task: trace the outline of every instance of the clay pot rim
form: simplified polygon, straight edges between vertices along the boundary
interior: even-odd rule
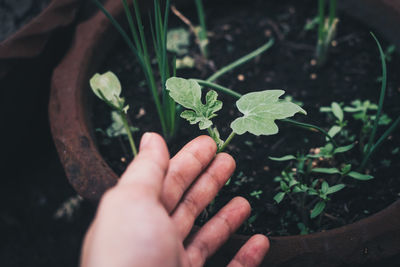
[[[84,98],[83,88],[78,86],[85,84],[84,80],[88,80],[89,74],[91,71],[88,65],[92,62],[95,52],[89,53],[89,51],[97,51],[99,46],[110,41],[111,38],[103,38],[109,35],[111,26],[107,18],[98,13],[88,20],[78,25],[73,46],[59,65],[54,71],[49,108],[50,120],[52,133],[59,155],[67,174],[68,179],[78,193],[85,197],[95,201],[99,198],[106,188],[113,184],[117,181],[118,177],[111,169],[101,156],[90,133],[87,117],[87,111],[83,102]],[[398,200],[382,210],[368,217],[347,225],[324,231],[303,235],[297,235],[272,237],[271,240],[287,240],[326,239],[341,233],[348,232],[374,221],[384,220],[390,218],[393,211],[398,212],[400,209],[400,200]],[[83,166],[89,166],[97,172],[101,168],[102,181],[105,186],[100,186],[100,191],[96,192],[92,189],[79,187],[82,185],[82,181],[77,181],[71,174],[68,169],[71,164],[71,160],[75,164],[75,159],[68,154],[72,152],[76,154],[81,153],[84,155],[79,159],[84,161]],[[109,0],[106,4],[106,8],[113,14],[117,14],[123,10],[116,4]],[[76,56],[84,54],[88,55],[83,64],[70,64],[76,60]],[[234,238],[243,240],[247,240],[249,236],[235,234]],[[80,137],[87,137],[85,148],[81,147]],[[66,73],[73,71],[74,75],[68,76],[69,80],[64,78]],[[78,111],[70,110],[71,107],[78,107]],[[65,110],[69,110],[72,112],[65,115]],[[67,99],[61,96],[74,96]],[[70,133],[74,133],[71,139]],[[96,28],[92,26],[101,25]],[[90,40],[90,42],[85,42],[85,40]],[[95,163],[95,167],[90,165]],[[64,130],[67,128],[72,130]]]

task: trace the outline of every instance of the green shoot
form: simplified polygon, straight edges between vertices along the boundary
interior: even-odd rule
[[[217,80],[217,79],[225,74],[230,71],[246,63],[265,52],[270,49],[273,45],[274,43],[274,39],[270,39],[268,42],[255,50],[244,56],[240,58],[226,66],[222,68],[207,79],[208,82],[213,82]]]
[[[307,114],[301,107],[293,103],[278,98],[284,94],[284,90],[268,90],[257,92],[249,93],[240,97],[236,104],[238,110],[245,115],[238,118],[232,122],[230,126],[232,131],[226,141],[222,144],[217,130],[213,126],[212,118],[217,117],[216,112],[222,108],[222,102],[217,100],[218,94],[214,91],[209,91],[206,96],[206,104],[202,103],[201,87],[197,80],[178,78],[174,77],[167,80],[166,87],[169,92],[171,97],[179,104],[188,109],[182,112],[181,117],[187,120],[192,124],[199,124],[200,131],[207,129],[213,138],[218,137],[216,142],[219,146],[219,152],[223,151],[228,144],[229,144],[236,134],[241,135],[248,132],[254,135],[273,135],[278,133],[278,128],[274,120],[281,120],[293,116],[297,113]],[[232,93],[237,94],[228,89]]]
[[[200,30],[199,28],[198,33],[199,45],[204,58],[208,58],[208,47],[209,43],[207,30],[206,23],[206,18],[205,14],[202,0],[195,0],[196,7],[197,9],[198,17],[200,25]]]
[[[378,109],[374,122],[367,146],[366,145],[364,156],[360,166],[360,170],[363,170],[366,166],[368,162],[372,155],[383,142],[390,134],[399,124],[400,120],[400,115],[396,120],[378,140],[374,145],[374,142],[379,124],[382,114],[383,106],[386,93],[387,83],[387,69],[385,57],[382,47],[379,41],[371,31],[371,34],[377,44],[379,51],[381,60],[382,68],[382,79]]]
[[[318,39],[317,44],[316,53],[317,65],[322,66],[326,61],[329,48],[330,45],[335,36],[337,28],[337,25],[339,21],[336,16],[337,4],[337,0],[329,0],[329,16],[327,19],[325,16],[325,0],[318,0]]]
[[[143,71],[155,105],[160,121],[163,133],[166,138],[172,137],[176,131],[176,106],[165,91],[164,85],[166,80],[170,77],[170,73],[167,54],[167,35],[169,12],[170,1],[166,0],[165,11],[161,13],[161,7],[159,1],[154,0],[154,16],[152,21],[150,19],[152,38],[160,75],[160,84],[163,89],[161,95],[158,92],[157,78],[152,68],[151,60],[148,45],[144,31],[144,25],[141,16],[137,0],[133,0],[134,17],[126,0],[121,0],[123,4],[131,35],[131,39],[123,28],[103,6],[98,0],[92,0],[107,17],[121,35],[126,43],[138,60]]]
[[[120,96],[122,90],[121,85],[118,79],[113,72],[108,72],[102,75],[96,74],[91,78],[90,83],[92,90],[98,98],[99,98],[112,108],[114,111],[113,116],[119,116],[119,118],[114,117],[114,121],[121,122],[124,128],[122,133],[128,136],[129,141],[133,155],[136,157],[137,151],[133,138],[132,133],[132,126],[129,125],[129,119],[127,113],[129,106],[125,106],[125,99]]]

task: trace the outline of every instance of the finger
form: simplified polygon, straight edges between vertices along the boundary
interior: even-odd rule
[[[140,149],[138,154],[134,160],[129,166],[121,178],[118,185],[121,186],[131,185],[141,189],[143,194],[160,197],[161,191],[164,178],[168,168],[169,160],[169,154],[167,146],[165,142],[161,136],[155,133],[145,133],[142,138],[140,145]]]
[[[229,263],[228,267],[256,267],[260,265],[265,256],[269,249],[270,245],[269,241],[267,237],[263,235],[255,235],[249,239],[238,252],[235,256],[233,260]]]
[[[186,190],[200,174],[210,163],[214,157],[217,149],[215,141],[211,138],[207,136],[201,136],[186,144],[170,161],[170,165],[163,185],[162,200],[168,212],[170,212],[174,209]]]
[[[207,223],[197,232],[187,246],[187,254],[192,265],[193,266],[203,266],[207,258],[214,254],[219,247],[230,237],[248,217],[250,214],[250,206],[247,200],[238,196],[232,200],[223,208]]]
[[[193,226],[195,220],[199,215],[214,198],[218,192],[225,184],[232,174],[235,168],[235,162],[231,156],[225,153],[219,153],[211,164],[192,186],[183,197],[176,209],[172,214],[172,218],[183,240],[188,234]]]

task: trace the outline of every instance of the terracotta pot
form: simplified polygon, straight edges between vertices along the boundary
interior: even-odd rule
[[[29,22],[9,37],[0,43],[0,78],[4,76],[21,61],[34,58],[41,54],[52,35],[61,28],[69,25],[74,21],[80,4],[80,0],[52,0],[44,10]]]
[[[88,118],[88,106],[87,95],[91,93],[88,89],[88,79],[94,72],[105,53],[112,43],[116,33],[104,15],[99,13],[78,26],[72,47],[60,65],[56,68],[52,81],[51,99],[49,108],[52,133],[60,157],[70,182],[78,193],[89,200],[97,201],[107,188],[115,184],[118,178],[100,155],[93,138],[90,122]],[[400,200],[386,209],[368,218],[346,226],[323,232],[303,236],[271,237],[271,249],[262,266],[335,266],[359,264],[397,255],[400,251]],[[210,261],[211,266],[224,266],[226,262],[249,237],[235,235]],[[122,14],[122,7],[118,1],[108,1],[105,7],[115,15]],[[400,10],[396,18],[400,24]],[[368,2],[379,4],[378,0]],[[400,7],[400,2],[395,5]]]

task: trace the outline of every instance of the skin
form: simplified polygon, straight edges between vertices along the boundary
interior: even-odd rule
[[[210,137],[201,136],[190,142],[171,159],[165,142],[157,133],[146,133],[142,138],[138,155],[124,173],[116,186],[106,192],[102,198],[95,217],[86,235],[82,250],[81,267],[137,267],[178,267],[195,267],[204,265],[207,258],[211,256],[248,217],[250,213],[250,204],[241,197],[234,198],[195,234],[190,235],[195,219],[212,200],[230,177],[235,168],[235,160],[226,153],[215,154],[217,149],[215,143]],[[269,240],[264,235],[255,235],[247,241],[230,262],[229,267],[249,267],[258,266],[269,249]]]

